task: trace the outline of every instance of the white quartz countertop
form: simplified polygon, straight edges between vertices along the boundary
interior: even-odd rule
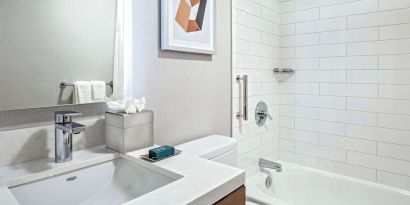
[[[208,205],[213,204],[219,200],[244,184],[245,180],[245,172],[240,169],[228,166],[196,157],[182,154],[155,163],[151,163],[140,159],[140,155],[147,154],[149,148],[125,154],[119,154],[102,146],[76,152],[71,162],[61,164],[57,164],[49,159],[36,160],[20,164],[3,167],[0,167],[0,201],[2,205],[18,205],[18,203],[8,188],[68,172],[112,160],[119,157],[126,158],[156,171],[166,170],[184,176],[180,179],[156,190],[125,203],[127,205],[182,205],[186,204],[199,205]]]

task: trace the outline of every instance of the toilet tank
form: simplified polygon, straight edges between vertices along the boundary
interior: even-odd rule
[[[237,156],[237,140],[229,137],[217,135],[212,135],[176,146],[175,148],[181,150],[185,154],[196,156],[228,165],[232,166],[236,166]]]

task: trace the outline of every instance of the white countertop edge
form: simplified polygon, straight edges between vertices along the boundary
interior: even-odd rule
[[[228,195],[239,188],[244,185],[243,181],[245,181],[245,172],[241,173],[241,174],[231,178],[230,180],[224,183],[219,186],[214,188],[205,194],[195,199],[188,203],[188,205],[206,205],[213,204],[224,198],[224,197]]]

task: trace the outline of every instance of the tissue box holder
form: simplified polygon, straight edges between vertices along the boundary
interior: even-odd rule
[[[153,133],[153,123],[154,115],[153,111],[145,111],[131,115],[125,114],[121,114],[105,113],[105,143],[107,148],[114,150],[121,153],[125,153],[149,147],[153,146],[154,142]]]

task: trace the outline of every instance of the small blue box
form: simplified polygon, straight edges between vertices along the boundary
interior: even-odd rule
[[[165,145],[167,146],[164,146],[152,149],[149,150],[149,158],[153,159],[158,160],[168,157],[172,155],[174,155],[175,151],[174,147],[169,146]]]

